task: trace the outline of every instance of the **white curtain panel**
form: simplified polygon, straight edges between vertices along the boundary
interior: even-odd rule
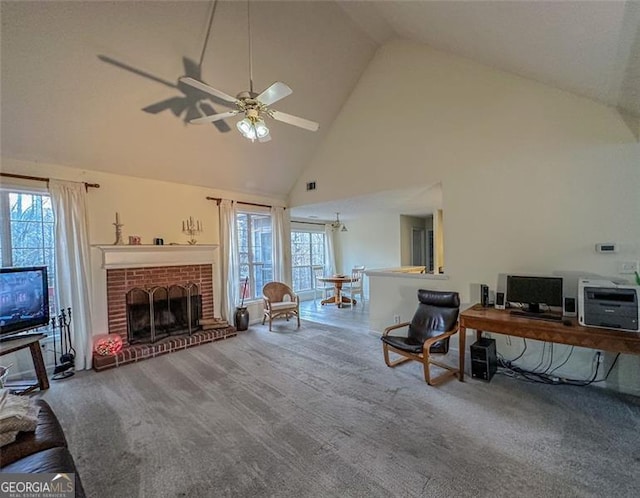
[[[336,264],[334,241],[334,230],[331,224],[325,224],[325,271],[326,275],[333,275],[337,273]]]
[[[55,218],[56,294],[58,307],[65,308],[71,307],[72,317],[72,343],[76,352],[75,365],[76,370],[90,369],[92,365],[92,347],[91,308],[90,294],[91,290],[91,272],[86,189],[84,183],[50,180],[49,187]]]
[[[292,285],[291,265],[291,234],[290,217],[288,211],[282,207],[271,207],[272,233],[272,251],[273,273],[273,281],[282,282],[290,286]]]
[[[229,323],[233,324],[236,306],[240,304],[239,265],[239,260],[238,241],[236,223],[236,205],[235,201],[223,199],[220,204],[219,209],[220,242],[221,280],[221,311],[222,317],[229,321]]]

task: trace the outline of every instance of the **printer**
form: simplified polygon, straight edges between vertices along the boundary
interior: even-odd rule
[[[580,325],[607,328],[635,332],[640,331],[639,320],[639,306],[640,286],[636,286],[624,284],[618,284],[610,280],[603,280],[580,278],[578,285],[578,320]]]

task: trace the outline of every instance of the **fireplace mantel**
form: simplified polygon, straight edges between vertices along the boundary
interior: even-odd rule
[[[136,268],[201,264],[214,264],[214,252],[218,245],[212,244],[195,245],[93,245],[92,247],[100,249],[102,253],[102,269],[109,269]]]

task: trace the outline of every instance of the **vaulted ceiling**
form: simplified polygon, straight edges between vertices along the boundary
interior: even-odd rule
[[[321,123],[319,132],[314,133],[270,120],[272,142],[251,144],[235,130],[235,117],[217,126],[185,124],[186,111],[176,116],[183,93],[175,84],[185,73],[184,58],[190,59],[196,67],[201,59],[212,2],[85,1],[81,2],[2,2],[1,63],[1,138],[2,156],[285,198],[300,174],[304,170],[378,47],[392,38],[405,38],[469,58],[501,70],[512,72],[619,108],[636,119],[640,114],[640,2],[442,1],[409,2],[255,1],[251,3],[254,87],[258,92],[278,79],[287,83],[294,93],[272,107]],[[201,68],[203,81],[231,95],[249,88],[249,67],[246,1],[218,1]],[[223,112],[229,108],[211,100],[200,107],[207,112]],[[158,102],[151,113],[141,111]]]

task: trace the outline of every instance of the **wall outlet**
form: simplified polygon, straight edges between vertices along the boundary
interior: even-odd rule
[[[401,319],[400,315],[397,315],[397,314],[393,316],[393,320],[394,324],[399,324],[400,322],[400,317]]]
[[[618,274],[633,274],[636,272],[640,272],[640,266],[638,261],[626,261],[622,262],[618,262]]]

